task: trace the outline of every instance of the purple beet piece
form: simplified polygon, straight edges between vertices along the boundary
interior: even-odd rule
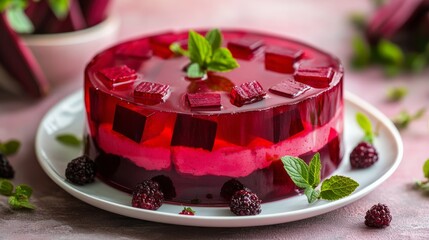
[[[17,35],[9,26],[4,14],[0,14],[0,63],[4,68],[14,79],[18,81],[24,91],[29,95],[33,97],[41,97],[47,94],[49,86],[48,81],[30,50],[25,46]]]
[[[152,55],[152,51],[147,40],[136,40],[136,41],[128,42],[129,43],[119,45],[116,49],[115,54],[119,56],[129,57],[145,59],[149,59]]]
[[[291,49],[289,48],[272,47],[268,47],[265,51],[265,69],[273,71],[283,73],[293,73],[295,69],[294,70],[294,65],[298,60],[302,58],[303,54],[302,50]]]
[[[110,0],[90,0],[92,1],[84,0],[79,0],[79,3],[81,7],[86,23],[89,27],[93,26],[103,21],[107,16],[107,12],[110,2]]]
[[[264,47],[264,43],[261,39],[249,37],[246,37],[235,40],[232,40],[228,42],[227,46],[228,48],[231,52],[234,57],[237,58],[248,60],[254,57],[258,51],[263,45]]]
[[[137,77],[137,76],[136,72],[132,69],[125,65],[121,65],[103,69],[98,72],[98,74],[104,81],[107,87],[112,88],[116,87],[116,86],[134,81]]]
[[[303,83],[315,88],[324,88],[329,86],[331,82],[334,75],[334,70],[331,68],[321,68],[303,67],[299,67],[297,71],[296,71],[294,75],[294,79],[299,82]]]
[[[268,90],[273,93],[290,98],[295,98],[299,96],[309,89],[311,88],[307,85],[296,81],[291,77],[287,77],[286,79],[275,85]]]
[[[193,93],[187,93],[187,98],[189,105],[192,109],[205,109],[220,110],[221,106],[221,95],[218,93],[197,93],[191,94]]]
[[[246,82],[238,86],[234,86],[231,91],[230,96],[231,94],[231,103],[239,107],[243,106],[244,104],[248,104],[262,100],[266,94],[265,90],[262,87],[259,82],[255,81],[250,81],[252,82]]]
[[[206,150],[211,151],[213,147],[216,135],[217,129],[217,123],[213,121],[198,118],[183,114],[178,114],[176,120],[173,134],[171,144],[171,146],[184,146],[196,148],[201,148]]]
[[[165,100],[165,98],[169,92],[170,87],[167,85],[151,82],[142,82],[136,86],[134,90],[134,96],[136,100],[145,103],[145,102],[152,103],[154,104],[159,103]]]
[[[141,141],[143,134],[147,117],[137,112],[131,110],[123,106],[117,105],[115,111],[112,130],[117,132],[121,134],[138,143]]]

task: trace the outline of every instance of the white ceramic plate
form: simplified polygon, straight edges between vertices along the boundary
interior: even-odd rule
[[[35,146],[38,159],[41,166],[46,173],[52,180],[66,191],[77,198],[94,206],[111,212],[135,218],[158,222],[182,225],[218,227],[234,227],[267,225],[288,222],[313,217],[340,208],[361,198],[373,190],[388,178],[398,166],[402,158],[403,152],[402,142],[399,134],[390,120],[372,106],[350,93],[345,93],[345,134],[346,152],[345,159],[334,173],[351,177],[357,181],[360,185],[353,194],[340,200],[331,202],[322,200],[312,205],[308,204],[305,196],[297,196],[273,202],[262,204],[262,211],[261,215],[240,217],[232,214],[227,207],[192,207],[198,214],[194,216],[186,216],[177,214],[182,210],[183,206],[168,204],[164,204],[156,211],[152,211],[130,207],[131,196],[115,189],[98,180],[94,183],[84,186],[76,186],[66,182],[64,174],[68,161],[82,154],[82,149],[75,149],[61,145],[55,139],[56,135],[66,132],[82,133],[84,128],[84,119],[83,92],[79,91],[71,95],[51,109],[42,120],[37,133]],[[355,115],[357,111],[363,112],[369,116],[374,123],[379,122],[379,136],[376,140],[375,145],[379,152],[380,159],[377,163],[368,169],[360,170],[351,170],[347,155],[363,136],[355,120]]]

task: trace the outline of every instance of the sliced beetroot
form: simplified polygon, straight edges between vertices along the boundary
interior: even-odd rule
[[[81,7],[84,17],[88,26],[93,26],[99,23],[104,20],[107,16],[107,11],[109,6],[110,0],[90,0],[92,1],[84,0],[79,0],[79,3]]]
[[[258,51],[264,44],[264,43],[261,39],[249,37],[245,37],[236,40],[232,40],[228,42],[227,46],[230,51],[235,58],[239,58],[247,60],[253,58],[254,56]]]
[[[289,77],[284,80],[270,88],[269,91],[278,95],[284,96],[290,98],[295,98],[302,94],[310,88],[309,86],[300,82],[295,81],[292,77]]]
[[[331,82],[334,75],[334,70],[331,68],[321,68],[303,67],[299,67],[297,71],[296,71],[294,75],[294,79],[299,82],[303,83],[315,88],[324,88],[329,86]]]
[[[294,70],[294,65],[297,61],[301,59],[303,55],[303,51],[294,49],[286,48],[274,47],[270,47],[265,50],[265,69],[273,71],[283,73],[293,73],[295,69]]]
[[[182,114],[178,114],[176,120],[173,134],[171,142],[171,146],[184,146],[196,148],[201,148],[210,151],[213,149],[215,139],[217,130],[217,123],[209,120],[193,117],[189,115]]]
[[[168,95],[170,87],[167,85],[151,82],[142,82],[136,86],[134,90],[134,96],[137,101],[150,104],[154,104],[159,103],[164,101],[166,96]]]
[[[120,56],[137,58],[146,59],[150,58],[152,55],[152,51],[147,40],[136,40],[136,41],[128,42],[129,43],[119,45],[116,49],[115,54]]]
[[[48,91],[49,85],[47,80],[39,65],[31,52],[23,43],[17,35],[9,26],[4,14],[0,14],[0,63],[4,68],[21,86],[25,93],[33,97],[40,97],[46,95]]]
[[[231,94],[231,103],[239,107],[245,105],[243,104],[248,104],[262,100],[266,94],[265,90],[262,87],[259,82],[255,81],[250,81],[252,82],[247,82],[242,84],[238,86],[234,86],[231,91],[230,96]]]
[[[105,68],[99,71],[98,74],[104,81],[105,85],[110,88],[113,88],[120,85],[134,81],[137,77],[136,71],[132,69],[125,65],[120,65],[122,66],[116,66],[108,68]]]
[[[220,110],[221,106],[221,95],[218,93],[197,93],[191,94],[193,93],[188,93],[186,96],[190,107],[193,109],[205,109],[216,110]]]
[[[142,138],[147,118],[145,115],[139,113],[122,106],[117,105],[115,111],[112,129],[117,132],[123,135],[137,143],[141,143],[140,142]]]

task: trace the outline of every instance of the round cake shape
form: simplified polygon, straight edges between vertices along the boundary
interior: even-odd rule
[[[187,78],[185,72],[190,63],[188,58],[175,55],[168,47],[173,43],[178,43],[187,49],[188,32],[171,32],[145,37],[119,44],[96,55],[85,69],[85,102],[87,118],[87,137],[85,152],[96,161],[99,179],[130,193],[136,184],[147,179],[157,179],[166,194],[166,199],[172,203],[215,205],[228,203],[228,199],[220,192],[233,182],[237,182],[257,193],[264,203],[297,194],[298,190],[285,171],[280,158],[286,155],[299,157],[308,162],[316,152],[320,153],[322,165],[322,178],[331,174],[339,165],[343,156],[343,68],[337,59],[310,46],[285,38],[252,32],[223,30],[224,43],[241,66],[229,72],[209,72],[202,78]]]

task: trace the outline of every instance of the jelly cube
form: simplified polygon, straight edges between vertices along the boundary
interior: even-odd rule
[[[265,90],[262,87],[259,82],[255,81],[250,81],[252,82],[247,82],[242,84],[238,86],[234,86],[231,91],[231,103],[239,107],[244,105],[262,100],[266,94]]]
[[[303,54],[303,50],[298,50],[287,48],[274,47],[270,47],[265,50],[265,69],[273,71],[283,73],[293,73],[295,70],[294,65],[298,60],[302,58]]]
[[[331,82],[334,75],[334,70],[331,68],[319,68],[303,67],[299,67],[297,71],[295,72],[294,77],[296,81],[309,85],[312,87],[317,88],[324,88],[329,86]]]
[[[125,65],[120,65],[122,66],[118,66],[107,68],[105,68],[99,71],[98,74],[104,81],[103,81],[108,88],[113,88],[117,86],[133,82],[137,79],[137,75],[135,71],[135,70],[132,69]]]
[[[119,105],[117,105],[115,112],[112,129],[117,132],[121,134],[138,143],[141,141],[147,118],[147,117],[139,113]]]
[[[143,41],[135,40],[137,41],[130,42],[126,44],[119,45],[116,50],[116,55],[130,57],[145,59],[149,59],[152,55],[152,51],[149,45],[148,41]]]
[[[217,129],[217,124],[216,122],[204,119],[192,117],[193,116],[182,114],[178,114],[176,120],[173,134],[171,142],[171,146],[186,146],[196,148],[202,148],[206,150],[211,151],[213,147],[216,135]]]
[[[270,92],[283,96],[290,98],[295,98],[299,96],[309,89],[311,88],[308,85],[298,82],[294,80],[290,77],[286,78],[286,79],[270,88]]]
[[[252,59],[257,53],[260,48],[264,45],[263,41],[256,38],[246,37],[241,39],[233,40],[229,41],[227,45],[228,48],[231,52],[234,57],[237,58],[248,60]]]
[[[215,109],[220,110],[221,106],[221,95],[218,93],[196,93],[192,94],[188,93],[187,95],[187,99],[190,107],[194,109],[205,109],[207,108],[217,110]]]
[[[167,85],[151,82],[142,82],[136,86],[134,90],[134,95],[135,99],[139,102],[150,104],[155,104],[164,101],[169,92],[170,87]]]

